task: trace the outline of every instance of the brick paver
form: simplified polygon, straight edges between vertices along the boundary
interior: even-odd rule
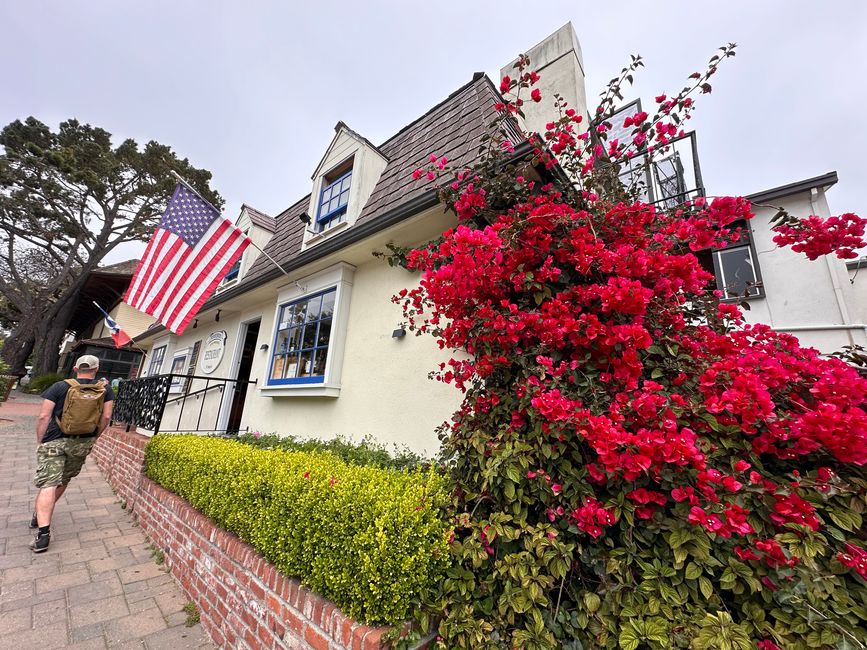
[[[27,546],[34,536],[28,527],[36,491],[32,483],[35,464],[35,421],[40,399],[14,391],[10,400],[0,405],[0,650],[49,650],[53,648],[166,650],[214,648],[198,625],[185,627],[186,616],[182,611],[185,599],[171,577],[153,561],[144,536],[124,510],[92,460],[70,485],[57,507],[52,522],[52,543],[45,554],[33,554]]]

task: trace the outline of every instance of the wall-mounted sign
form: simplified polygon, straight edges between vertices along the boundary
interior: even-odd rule
[[[204,345],[200,364],[202,371],[207,374],[214,372],[219,365],[224,355],[227,336],[226,330],[220,330],[209,335]]]

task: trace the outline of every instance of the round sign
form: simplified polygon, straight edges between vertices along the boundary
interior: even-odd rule
[[[210,375],[219,365],[224,355],[227,333],[224,329],[210,334],[205,342],[200,366],[203,372]]]

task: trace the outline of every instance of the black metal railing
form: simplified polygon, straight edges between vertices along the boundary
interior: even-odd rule
[[[237,427],[232,427],[230,421],[235,403],[229,404],[230,412],[226,415],[227,425],[219,428],[226,398],[244,400],[249,385],[256,384],[257,380],[241,381],[237,379],[192,375],[166,374],[122,381],[119,386],[115,398],[111,423],[125,423],[128,429],[136,427],[157,433],[183,432],[237,432]],[[212,401],[206,414],[205,408],[209,395],[220,394],[219,402]],[[176,406],[177,413],[166,414],[166,406]],[[191,426],[181,426],[185,415]],[[174,429],[166,428],[172,424],[176,425]],[[165,425],[164,419],[170,419]]]

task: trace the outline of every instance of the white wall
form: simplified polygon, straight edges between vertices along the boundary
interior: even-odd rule
[[[461,393],[453,387],[428,379],[427,374],[450,356],[439,350],[431,336],[416,337],[410,333],[402,339],[391,338],[401,319],[400,308],[390,302],[390,297],[403,288],[417,284],[417,277],[373,258],[368,262],[357,267],[354,276],[339,397],[272,397],[262,391],[252,391],[245,408],[242,425],[254,430],[327,438],[338,435],[358,438],[369,433],[385,444],[395,443],[433,454],[439,449],[435,428],[450,417],[462,399]],[[267,376],[270,353],[257,354],[252,373],[264,385]],[[263,316],[260,340],[272,346],[273,308]]]
[[[849,278],[855,274],[847,271],[845,262],[832,255],[812,261],[788,248],[779,248],[773,243],[770,222],[777,210],[767,207],[754,206],[755,217],[750,220],[766,297],[749,300],[750,310],[745,312],[746,321],[765,323],[780,331],[788,332],[798,337],[802,345],[814,347],[824,353],[830,353],[852,343],[867,345],[867,277],[867,273],[861,274],[852,285]],[[830,213],[824,191],[818,190],[813,193],[806,192],[776,200],[772,203],[781,205],[797,218],[814,214],[827,217]]]

